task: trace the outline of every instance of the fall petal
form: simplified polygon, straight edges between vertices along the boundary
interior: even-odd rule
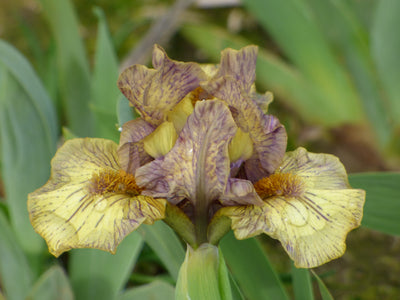
[[[28,208],[32,225],[39,234],[45,239],[52,254],[58,256],[63,252],[73,248],[97,248],[114,253],[117,246],[125,236],[134,230],[142,223],[151,223],[164,217],[165,205],[164,200],[156,200],[146,196],[139,195],[139,190],[131,187],[136,185],[132,181],[133,176],[121,170],[117,160],[117,145],[111,141],[100,139],[74,139],[66,142],[57,152],[52,161],[52,172],[51,177],[45,185],[28,196]]]
[[[189,199],[193,204],[197,201],[204,201],[209,202],[217,199],[224,191],[229,174],[229,164],[228,145],[230,140],[237,130],[229,110],[223,102],[210,100],[197,102],[193,113],[188,117],[187,121],[172,150],[162,158],[153,161],[137,170],[136,177],[138,184],[146,189],[144,193],[156,197],[167,198],[173,205],[185,198]]]
[[[187,94],[199,86],[200,81],[205,80],[206,76],[198,64],[178,62],[170,59],[162,48],[156,45],[153,51],[153,64],[155,69],[149,69],[141,65],[135,65],[125,70],[120,76],[118,80],[118,86],[122,92],[140,113],[144,120],[153,125],[159,125],[164,119],[165,114],[170,110]]]
[[[308,153],[302,147],[287,154],[281,166],[270,178],[276,178],[276,182],[269,181],[262,193],[266,194],[275,194],[268,197],[260,195],[264,202],[262,206],[253,205],[224,208],[223,214],[230,217],[232,221],[232,227],[238,240],[254,236],[263,232],[280,241],[289,255],[294,261],[296,266],[307,268],[315,267],[341,256],[345,250],[345,239],[349,231],[359,226],[361,222],[365,194],[363,190],[353,189],[349,186],[344,168],[336,157],[331,155]]]

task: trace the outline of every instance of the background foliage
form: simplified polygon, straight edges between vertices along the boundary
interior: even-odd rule
[[[305,145],[310,151],[332,153],[340,157],[348,171],[359,173],[350,175],[350,184],[368,191],[362,227],[349,235],[347,252],[344,257],[312,271],[294,268],[278,243],[266,237],[237,242],[230,234],[222,242],[221,247],[229,269],[235,299],[331,299],[400,298],[400,189],[400,142],[400,34],[400,2],[396,0],[285,0],[243,0],[240,5],[222,6],[223,1],[211,1],[215,6],[205,7],[202,1],[122,1],[19,0],[0,2],[0,299],[172,299],[178,271],[184,257],[184,247],[174,233],[163,223],[143,227],[123,241],[115,256],[96,250],[74,250],[55,259],[49,255],[43,241],[32,229],[26,209],[27,194],[44,184],[49,176],[50,160],[63,139],[75,136],[95,136],[118,140],[118,127],[134,116],[115,84],[119,71],[132,63],[148,63],[153,43],[162,44],[173,59],[203,62],[218,62],[220,51],[226,47],[239,48],[248,44],[260,45],[257,72],[257,86],[260,91],[271,90],[276,97],[271,109],[286,126],[289,137],[289,149]]]

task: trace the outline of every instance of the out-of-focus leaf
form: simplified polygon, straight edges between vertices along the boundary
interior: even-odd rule
[[[296,300],[313,300],[314,298],[312,283],[310,274],[308,269],[304,269],[296,268],[292,262],[292,273],[293,285],[294,295]]]
[[[382,0],[378,2],[375,14],[371,37],[372,53],[381,79],[386,91],[390,105],[390,110],[393,121],[394,121],[398,127],[400,124],[400,83],[400,61],[399,57],[400,49],[400,35],[397,29],[400,28],[400,20],[399,16],[400,12],[400,1],[396,0]]]
[[[117,106],[118,127],[122,127],[123,124],[138,117],[139,115],[134,108],[129,105],[129,101],[127,99],[124,95],[121,95],[118,101]]]
[[[327,288],[324,283],[321,279],[314,271],[315,270],[311,270],[311,271],[313,275],[316,279],[318,284],[322,299],[325,300],[332,300],[334,299],[330,292]]]
[[[78,24],[71,2],[68,0],[40,0],[54,38],[56,42],[57,50],[57,63],[58,61],[60,95],[61,95],[67,119],[68,125],[72,131],[81,136],[90,136],[92,133],[93,118],[91,110],[89,109],[90,91],[90,79],[89,64],[84,49],[83,43],[79,35]]]
[[[385,104],[381,88],[379,85],[376,71],[370,53],[368,35],[367,31],[360,22],[348,2],[344,1],[328,1],[310,0],[308,2],[313,9],[319,25],[326,37],[330,38],[332,44],[332,48],[336,49],[337,55],[345,58],[344,62],[347,67],[360,96],[360,98],[369,121],[376,134],[377,140],[382,147],[387,146],[393,133],[388,117],[389,113]]]
[[[265,299],[289,299],[285,289],[277,274],[271,265],[266,255],[262,249],[259,243],[256,239],[236,240],[231,231],[221,241],[220,246],[224,255],[227,265],[246,299],[262,300]]]
[[[27,260],[21,248],[18,243],[12,230],[9,225],[7,220],[2,211],[0,211],[0,280],[3,291],[9,300],[18,299],[25,299],[26,296],[32,284],[32,273]],[[1,293],[0,298],[1,300]]]
[[[0,128],[2,163],[2,174],[12,226],[25,252],[30,256],[37,256],[43,249],[43,241],[34,231],[30,223],[26,206],[27,194],[44,184],[49,177],[50,161],[55,151],[58,129],[55,112],[52,103],[38,78],[26,60],[13,48],[0,40]],[[31,263],[39,263],[39,259],[32,259]]]
[[[400,173],[364,173],[362,174],[351,174],[349,177],[350,184],[355,188],[360,188],[366,190],[366,200],[364,208],[364,215],[362,221],[363,226],[390,234],[400,235],[400,228],[399,224],[400,216],[400,191],[399,187],[400,179]]]
[[[95,249],[80,249],[71,251],[70,262],[70,277],[75,296],[77,300],[95,299],[98,300],[107,300],[114,299],[118,293],[122,290],[131,272],[143,245],[143,241],[138,233],[134,232],[125,238],[119,246],[115,255]]]
[[[116,111],[117,101],[121,94],[117,88],[118,70],[118,63],[115,51],[107,25],[106,19],[103,12],[100,8],[96,7],[94,11],[99,20],[98,29],[94,68],[92,82],[91,103],[90,103],[94,113],[95,121],[95,135],[101,137],[118,141],[119,133],[117,129],[117,120]]]
[[[173,286],[163,281],[155,281],[146,285],[128,289],[127,291],[117,297],[116,300],[138,300],[136,299],[145,300],[171,300],[175,299],[175,290]]]
[[[357,95],[348,75],[344,69],[339,63],[319,27],[311,11],[307,1],[285,0],[287,1],[275,0],[244,0],[243,2],[247,8],[257,19],[262,26],[268,31],[284,52],[315,85],[325,95],[325,99],[317,99],[322,101],[313,104],[321,110],[329,111],[330,117],[326,121],[334,125],[345,122],[359,122],[365,118],[359,97]]]
[[[330,125],[335,122],[336,118],[328,108],[324,107],[326,101],[326,97],[317,86],[305,78],[305,76],[291,66],[284,62],[278,57],[265,49],[259,48],[256,73],[257,75],[257,87],[263,89],[269,89],[283,101],[285,101],[305,119],[311,122],[316,122],[325,125]],[[230,34],[226,31],[218,27],[192,24],[185,24],[181,30],[182,34],[197,47],[205,52],[217,63],[220,58],[220,51],[227,47],[238,49],[252,43],[249,41]]]
[[[161,260],[164,265],[174,280],[177,280],[180,267],[184,261],[185,255],[185,251],[180,241],[174,231],[163,222],[159,221],[151,225],[143,225],[139,227],[138,231],[142,236],[146,243],[148,244]]]
[[[53,300],[55,299],[60,300],[73,300],[74,298],[73,294],[68,278],[60,266],[55,265],[46,271],[38,280],[33,287],[26,300]]]

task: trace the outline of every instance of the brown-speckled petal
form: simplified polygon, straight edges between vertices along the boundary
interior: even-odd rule
[[[141,116],[149,123],[153,125],[159,125],[164,119],[165,114],[169,111],[187,94],[199,86],[200,81],[205,80],[206,76],[199,65],[195,63],[185,63],[171,60],[160,46],[155,45],[153,52],[153,64],[155,69],[149,69],[142,65],[134,65],[123,71],[118,80],[118,86],[122,92],[136,109],[140,112]]]
[[[136,178],[139,185],[145,188],[145,193],[154,197],[164,197],[174,204],[185,198],[194,204],[198,201],[210,202],[218,199],[223,192],[230,172],[229,163],[228,146],[229,142],[235,134],[237,128],[227,107],[223,102],[215,100],[197,102],[193,114],[189,116],[187,121],[173,149],[161,159],[154,160],[136,171]]]

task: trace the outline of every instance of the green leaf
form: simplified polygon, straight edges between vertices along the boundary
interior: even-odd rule
[[[334,299],[330,292],[327,288],[324,283],[321,279],[314,271],[315,270],[311,270],[311,271],[313,275],[316,279],[318,284],[322,299],[323,300],[332,300]]]
[[[119,137],[119,133],[117,129],[117,121],[116,110],[117,102],[121,94],[117,86],[118,72],[118,61],[108,28],[104,13],[100,8],[96,7],[94,11],[99,20],[94,68],[91,89],[92,87],[91,98],[91,107],[94,113],[95,121],[95,135],[101,137],[113,140],[117,142]]]
[[[70,262],[70,273],[71,283],[77,300],[95,299],[98,300],[107,300],[114,299],[123,288],[128,279],[134,265],[143,246],[143,241],[139,234],[132,232],[123,241],[119,246],[115,255],[95,249],[79,249],[71,251]]]
[[[122,127],[123,124],[138,117],[139,117],[139,115],[135,110],[134,108],[129,105],[129,102],[125,96],[121,94],[121,95],[118,100],[116,112],[117,110],[118,123],[118,127]]]
[[[389,100],[391,116],[396,125],[400,125],[400,121],[399,117],[400,113],[400,103],[399,99],[400,91],[400,62],[399,58],[400,48],[400,36],[396,29],[400,27],[400,20],[399,16],[400,10],[400,1],[396,0],[382,0],[378,2],[375,14],[371,35],[371,40],[372,54],[374,59],[381,79],[386,91]]]
[[[314,299],[312,283],[310,274],[308,269],[306,269],[296,268],[292,262],[292,269],[293,287],[295,298],[297,300],[310,300]]]
[[[258,300],[269,299],[289,299],[285,289],[276,272],[271,265],[266,255],[262,249],[259,243],[256,239],[236,240],[232,232],[229,232],[221,241],[220,246],[226,261],[227,265],[246,299]]]
[[[30,223],[26,206],[27,194],[44,184],[49,177],[50,161],[55,151],[58,131],[55,112],[52,103],[38,78],[26,60],[13,48],[0,40],[0,134],[2,161],[2,174],[12,226],[24,250],[29,256],[33,256],[31,262],[39,265],[39,260],[35,257],[40,254],[44,246],[43,241],[34,231]]]
[[[146,285],[128,289],[128,290],[116,298],[116,300],[138,300],[136,299],[145,300],[175,300],[175,290],[173,286],[163,281],[155,281]]]
[[[288,0],[284,1],[278,0],[243,0],[245,6],[255,17],[264,28],[270,34],[290,60],[297,65],[303,74],[314,83],[317,89],[318,87],[325,96],[325,99],[318,99],[322,102],[315,102],[314,105],[330,113],[329,122],[333,125],[345,122],[358,122],[364,119],[364,115],[360,100],[357,95],[348,75],[343,67],[339,63],[321,31],[319,25],[314,18],[307,1]]]
[[[364,189],[366,192],[366,200],[364,208],[364,214],[362,222],[363,226],[386,233],[396,235],[400,235],[400,191],[399,187],[400,177],[400,173],[364,173],[362,174],[353,174],[349,175],[349,180],[352,187]]]
[[[369,121],[376,134],[377,140],[381,146],[387,145],[393,133],[388,117],[389,113],[385,104],[378,78],[370,53],[368,32],[356,15],[356,13],[349,3],[345,1],[329,1],[309,0],[308,2],[312,8],[315,16],[322,31],[326,37],[328,37],[331,43],[331,48],[336,49],[337,55],[344,58],[343,66],[347,66],[348,71],[357,89],[365,111]],[[331,24],[335,24],[334,28]]]
[[[151,225],[143,225],[139,227],[138,231],[142,236],[146,243],[148,244],[161,260],[168,271],[175,281],[177,280],[180,267],[184,260],[185,255],[185,251],[179,239],[173,230],[167,225],[163,222],[158,221]]]
[[[56,299],[59,300],[73,300],[74,296],[67,276],[61,267],[56,265],[46,271],[39,279],[35,284],[31,291],[26,299],[29,300],[52,300]]]
[[[60,88],[60,92],[68,124],[67,125],[72,131],[80,136],[91,136],[93,129],[93,118],[91,110],[89,109],[90,91],[90,77],[89,64],[86,56],[82,39],[80,38],[77,19],[70,0],[60,0],[56,1],[50,0],[40,0],[42,7],[51,29],[57,46],[57,58],[59,74],[58,82]]]
[[[12,230],[7,220],[2,211],[0,211],[0,284],[8,300],[19,299],[25,299],[26,296],[32,284],[32,273],[27,260],[21,248],[18,243]],[[0,298],[1,300],[1,293]]]

